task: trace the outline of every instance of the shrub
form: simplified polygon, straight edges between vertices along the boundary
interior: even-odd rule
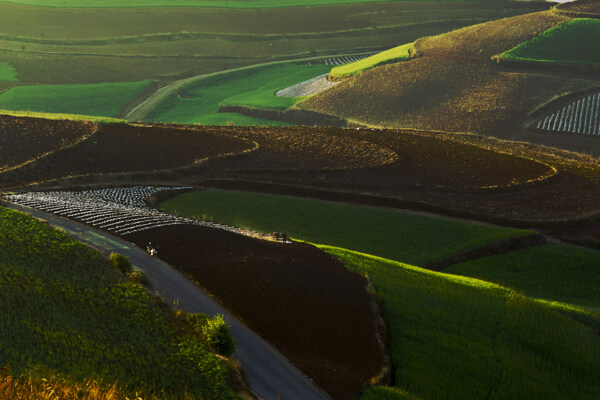
[[[130,261],[128,257],[122,255],[117,253],[111,253],[110,257],[110,261],[114,267],[118,268],[122,273],[127,274],[131,272],[132,270],[132,266]]]
[[[153,289],[154,285],[152,280],[151,279],[144,270],[137,268],[134,269],[128,273],[129,278],[134,282],[140,284],[148,289]]]
[[[205,324],[202,328],[202,331],[208,343],[219,353],[228,357],[235,351],[235,342],[229,331],[229,326],[224,319],[222,315],[217,315],[212,318],[207,319]]]

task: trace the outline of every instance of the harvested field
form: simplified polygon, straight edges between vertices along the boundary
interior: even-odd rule
[[[596,0],[579,0],[577,1],[569,2],[557,5],[556,9],[565,14],[572,16],[591,17],[600,18],[600,2]]]
[[[96,125],[89,123],[84,123],[60,120],[52,120],[1,115],[0,120],[0,172],[17,166],[52,152],[65,148],[78,142],[91,134],[96,129]]]
[[[274,94],[277,96],[284,97],[293,97],[308,96],[316,94],[335,86],[338,82],[332,82],[327,79],[328,74],[324,74],[317,77],[308,80],[278,91]]]
[[[301,108],[333,115],[366,124],[396,128],[408,128],[457,132],[467,132],[513,140],[527,140],[535,143],[600,154],[600,143],[589,137],[573,138],[567,141],[548,135],[535,135],[525,129],[532,111],[552,98],[568,93],[581,92],[598,86],[597,77],[570,74],[540,73],[530,70],[509,70],[490,61],[491,56],[500,54],[531,38],[539,33],[570,19],[552,12],[539,12],[473,26],[438,36],[417,41],[416,46],[420,56],[413,60],[374,68],[298,104]]]
[[[378,330],[370,299],[366,289],[366,278],[348,271],[340,262],[311,245],[299,243],[277,243],[242,236],[219,230],[195,226],[173,226],[147,230],[126,236],[131,242],[144,246],[151,241],[162,258],[199,283],[286,356],[303,371],[337,399],[352,399],[360,390],[363,384],[380,373],[384,364],[382,352],[375,335]]]

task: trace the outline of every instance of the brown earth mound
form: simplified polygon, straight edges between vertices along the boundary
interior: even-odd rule
[[[349,271],[337,260],[308,244],[272,242],[243,236],[211,228],[181,225],[151,229],[126,236],[127,240],[144,247],[150,240],[162,258],[205,288],[327,391],[337,399],[353,399],[364,384],[380,374],[385,364],[381,346],[376,337],[378,329],[365,278]]]
[[[477,25],[418,41],[416,45],[420,56],[410,61],[391,64],[371,69],[301,103],[302,108],[377,126],[458,132],[470,132],[507,139],[527,140],[538,143],[600,154],[600,142],[597,138],[575,135],[568,140],[548,135],[537,135],[525,130],[529,115],[538,106],[559,95],[586,90],[598,86],[597,76],[510,69],[497,65],[491,58],[570,18],[551,11],[530,14]]]
[[[5,115],[0,115],[0,172],[17,166],[52,152],[68,147],[90,135],[96,128],[96,124],[75,122],[63,120],[52,120],[24,117],[16,117]]]

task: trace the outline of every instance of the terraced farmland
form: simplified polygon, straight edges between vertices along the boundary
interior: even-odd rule
[[[535,126],[538,130],[552,132],[577,133],[591,135],[600,135],[600,92],[594,93],[576,100],[539,120]]]
[[[0,299],[0,364],[3,368],[0,383],[3,397],[13,389],[18,393],[34,392],[29,398],[49,398],[51,387],[58,379],[62,388],[83,386],[76,398],[81,398],[95,388],[101,393],[123,394],[129,398],[141,396],[150,399],[157,397],[174,400],[183,398],[224,399],[237,397],[230,385],[229,369],[223,359],[212,353],[193,330],[143,288],[129,280],[92,249],[41,222],[17,212],[0,207],[0,285],[2,292]],[[6,388],[7,375],[21,381],[12,383]],[[39,384],[42,379],[47,380],[42,389]]]
[[[241,233],[245,231],[220,224],[178,217],[151,209],[145,202],[146,197],[164,190],[180,190],[186,188],[174,187],[152,187],[148,186],[106,189],[76,192],[34,192],[10,195],[6,196],[7,200],[22,205],[65,217],[120,235],[127,235],[149,229],[165,226],[190,224],[228,230],[232,232]]]
[[[0,81],[19,81],[16,77],[16,71],[11,66],[6,63],[0,62]]]

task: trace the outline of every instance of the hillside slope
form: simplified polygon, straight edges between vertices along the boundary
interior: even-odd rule
[[[510,49],[541,32],[570,19],[550,11],[530,14],[477,25],[417,41],[416,47],[421,56],[410,61],[382,66],[367,71],[301,103],[302,108],[334,115],[366,124],[397,128],[404,127],[484,134],[507,139],[523,139],[574,150],[599,149],[599,143],[591,138],[578,138],[576,144],[559,137],[536,135],[525,131],[524,126],[530,112],[557,95],[585,90],[599,85],[597,79],[591,77],[539,72],[531,70],[508,69],[495,64],[490,58]]]

